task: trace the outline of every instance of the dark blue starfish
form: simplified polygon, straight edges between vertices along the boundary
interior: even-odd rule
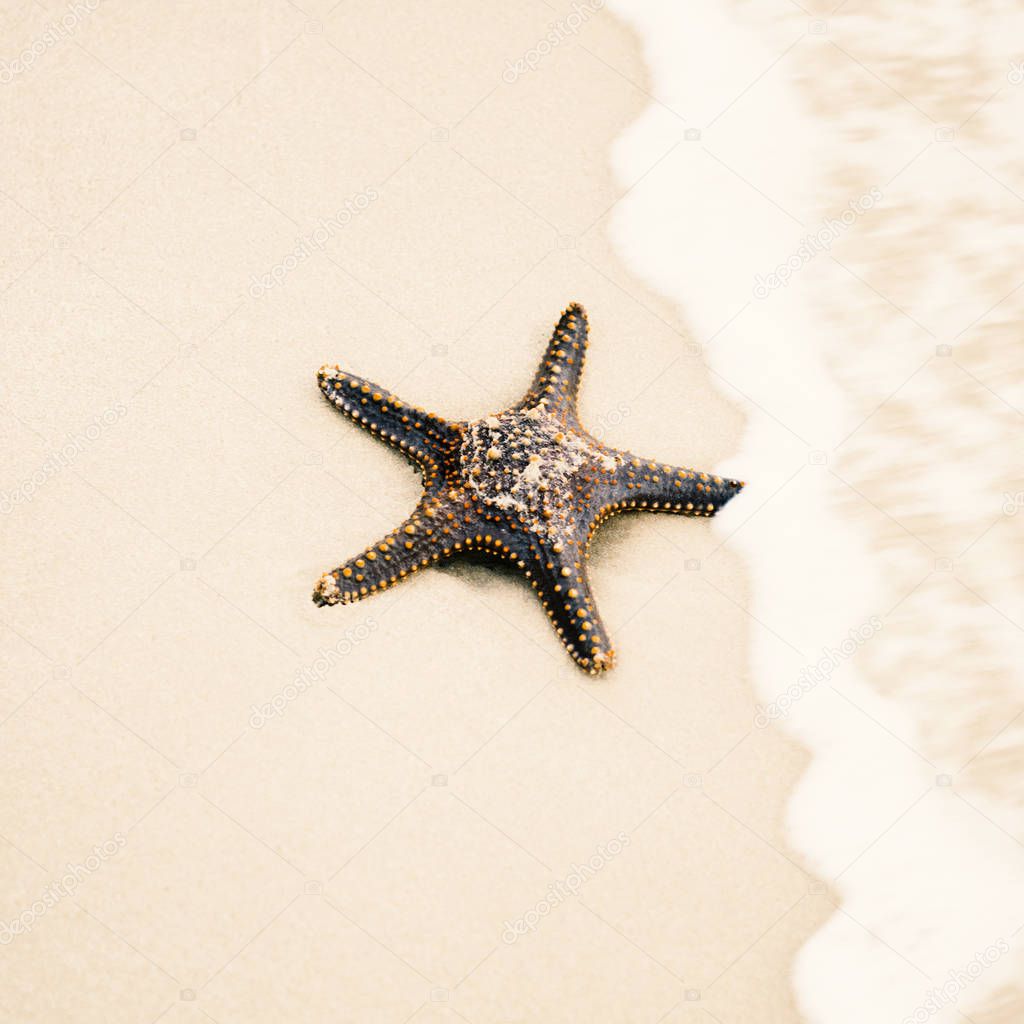
[[[578,665],[593,675],[614,665],[614,649],[595,605],[587,572],[588,546],[598,526],[612,515],[633,510],[659,511],[692,516],[710,517],[737,494],[744,483],[693,470],[660,464],[601,444],[579,424],[577,398],[587,349],[588,323],[584,308],[574,303],[563,312],[531,387],[521,401],[503,412],[472,422],[451,422],[403,402],[384,389],[335,367],[323,366],[317,376],[324,395],[353,421],[400,450],[421,470],[425,492],[411,517],[383,539],[319,580],[312,597],[317,604],[347,604],[384,590],[431,563],[464,552],[477,552],[511,563],[530,580],[565,647]]]

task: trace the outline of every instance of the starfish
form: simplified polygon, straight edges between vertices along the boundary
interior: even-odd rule
[[[422,473],[424,493],[410,517],[389,534],[319,580],[312,598],[318,605],[349,604],[385,590],[431,564],[464,552],[512,563],[530,581],[568,653],[583,670],[595,675],[613,666],[615,650],[596,607],[587,570],[590,543],[598,527],[611,516],[636,509],[710,518],[738,493],[744,483],[692,469],[665,465],[600,443],[578,422],[577,401],[588,341],[588,318],[582,306],[572,303],[561,315],[530,388],[521,400],[504,411],[473,421],[449,421],[399,400],[387,390],[335,366],[322,366],[317,377],[324,396],[353,421],[406,455]]]

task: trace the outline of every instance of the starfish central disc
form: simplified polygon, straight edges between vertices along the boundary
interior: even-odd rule
[[[471,422],[459,451],[460,470],[467,488],[485,505],[523,523],[530,532],[553,538],[567,529],[566,496],[573,495],[573,482],[584,468],[614,469],[618,463],[613,456],[595,454],[593,443],[549,413],[541,405],[524,411],[511,411]]]

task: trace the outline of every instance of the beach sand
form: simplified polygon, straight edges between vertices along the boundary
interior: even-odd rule
[[[759,705],[792,677],[754,680],[753,644],[772,626],[757,615],[759,584],[732,531],[761,539],[772,520],[745,493],[716,521],[621,516],[600,531],[590,568],[619,664],[595,682],[571,665],[527,584],[510,575],[454,562],[354,607],[317,609],[309,599],[317,577],[399,523],[420,494],[414,471],[322,401],[315,370],[334,361],[445,417],[474,418],[505,407],[525,390],[559,312],[573,299],[587,306],[592,330],[580,414],[600,440],[669,462],[756,477],[735,458],[760,409],[720,377],[686,308],[623,262],[618,219],[692,138],[693,113],[652,85],[650,39],[598,5],[264,1],[250,7],[145,3],[3,8],[0,115],[15,141],[0,169],[3,447],[0,739],[1,1019],[22,1022],[381,1022],[792,1022],[824,1019],[813,984],[794,992],[794,968],[862,942],[871,955],[906,948],[851,903],[801,828],[787,829],[814,737],[758,726]],[[955,584],[945,565],[985,524],[938,525],[921,491],[911,498],[892,474],[916,442],[893,402],[841,454],[865,470],[847,478],[872,498],[873,545],[911,550],[891,587],[903,610],[855,660],[886,699],[914,687],[935,776],[989,744],[969,768],[978,787],[1010,804],[1005,779],[1015,695],[982,593],[1019,622],[1017,610],[972,575]],[[857,128],[872,108],[845,109],[847,64],[801,47],[786,74],[816,124]],[[849,347],[829,347],[828,364],[864,417],[892,390],[855,363],[859,319],[826,279],[819,312]],[[914,289],[897,256],[921,224],[903,207],[887,214],[893,235],[845,240],[902,307]],[[938,606],[956,634],[952,606],[913,603],[931,587],[954,593],[978,631],[932,653],[934,683],[909,671]],[[991,486],[993,532],[977,538],[967,573],[1000,564],[1020,525]],[[983,672],[988,699],[952,722],[935,696],[954,657],[966,681]],[[852,175],[841,150],[815,180],[822,211],[876,183],[873,167]],[[806,13],[772,17],[760,6],[727,14],[780,51]],[[983,333],[966,368],[1015,402],[998,380],[1003,339]],[[1010,1021],[1017,993],[1005,984],[977,1024]],[[888,804],[867,820],[861,848],[902,810]],[[958,407],[974,430],[987,397],[971,389]],[[883,14],[867,12],[869,44],[881,46]],[[1012,287],[1010,268],[970,298]],[[835,784],[823,787],[825,809],[845,807]],[[863,501],[841,513],[865,528]],[[1007,470],[996,433],[993,478]],[[956,465],[971,471],[970,431]],[[762,68],[737,70],[738,93]],[[37,42],[31,67],[11,63]]]

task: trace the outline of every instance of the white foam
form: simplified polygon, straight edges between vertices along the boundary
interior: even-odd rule
[[[677,0],[609,0],[609,8],[640,33],[651,75],[651,93],[686,117],[676,149],[649,170],[666,148],[664,108],[654,103],[619,139],[612,158],[624,188],[646,174],[615,210],[610,229],[618,253],[636,275],[677,303],[697,339],[706,343],[706,356],[725,392],[743,405],[749,421],[741,452],[719,471],[748,480],[746,492],[719,519],[723,533],[751,518],[729,543],[743,552],[753,577],[753,615],[772,630],[752,628],[752,672],[759,700],[769,704],[829,647],[838,647],[852,628],[885,611],[885,594],[867,534],[839,511],[843,487],[812,454],[831,451],[861,418],[825,365],[831,326],[820,321],[810,293],[822,270],[812,264],[767,302],[752,301],[752,282],[784,260],[819,223],[815,207],[827,158],[814,141],[827,136],[783,73],[769,71],[757,84],[756,95],[707,127],[759,72],[772,66],[786,45],[772,36],[777,14],[760,2],[679,4]],[[812,687],[789,712],[786,724],[814,756],[790,804],[790,837],[810,870],[827,882],[843,906],[799,953],[794,980],[799,1005],[809,1022],[827,1024],[902,1021],[922,1005],[928,992],[998,939],[1009,938],[1024,916],[1007,896],[1021,885],[1021,849],[994,829],[979,829],[972,809],[936,797],[936,769],[919,755],[924,703],[888,699],[868,688],[853,660],[838,659],[829,676],[858,712],[827,686]],[[958,996],[963,1009],[1019,970],[1019,949],[1013,949]],[[864,351],[863,374],[891,375],[891,352]],[[869,642],[882,652],[890,641],[883,627]],[[953,1020],[955,1009],[927,1015],[933,1021]],[[863,852],[892,825],[885,841]]]

